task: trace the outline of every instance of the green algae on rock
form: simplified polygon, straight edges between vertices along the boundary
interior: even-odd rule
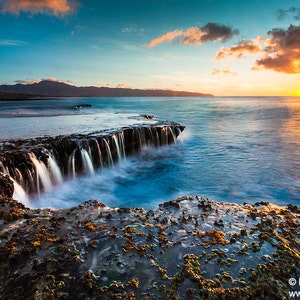
[[[298,289],[289,285],[289,278],[300,278],[300,245],[299,241],[300,209],[294,206],[280,207],[266,203],[240,205],[229,203],[220,203],[197,196],[193,197],[183,197],[161,204],[157,209],[147,211],[141,208],[110,208],[96,200],[87,201],[77,207],[66,209],[28,209],[11,198],[11,192],[9,188],[0,192],[0,225],[1,229],[0,244],[0,299],[184,299],[188,297],[194,299],[288,299],[288,291]],[[9,182],[2,175],[0,184]]]

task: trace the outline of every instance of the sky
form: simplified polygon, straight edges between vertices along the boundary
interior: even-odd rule
[[[92,86],[123,87],[146,89],[166,89],[210,93],[219,96],[300,96],[300,0],[153,0],[149,1],[137,0],[0,0],[0,84],[32,83],[45,79],[59,81],[78,86]]]

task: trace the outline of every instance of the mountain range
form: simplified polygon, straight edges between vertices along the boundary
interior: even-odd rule
[[[0,99],[6,96],[9,99],[17,100],[23,98],[56,97],[169,97],[211,97],[214,95],[195,92],[151,89],[142,89],[120,88],[98,87],[91,86],[79,87],[60,82],[47,80],[45,80],[31,84],[0,85]],[[21,97],[17,96],[21,94]]]

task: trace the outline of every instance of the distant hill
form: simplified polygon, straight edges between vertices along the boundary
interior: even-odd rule
[[[14,93],[0,92],[0,100],[24,100],[31,99],[42,98],[37,95],[24,94],[20,93]]]
[[[36,96],[43,97],[169,97],[167,96],[176,97],[202,97],[200,96],[212,97],[212,94],[208,94],[193,92],[181,91],[148,89],[146,90],[141,89],[119,88],[97,87],[90,86],[84,87],[77,87],[64,83],[53,81],[45,80],[37,83],[29,84],[4,85],[0,85],[0,92],[4,93],[23,94],[27,95],[30,98],[36,98]],[[1,100],[1,93],[0,98]]]

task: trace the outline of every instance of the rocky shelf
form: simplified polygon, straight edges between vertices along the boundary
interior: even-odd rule
[[[39,194],[50,189],[65,179],[69,178],[73,178],[81,174],[93,174],[95,170],[112,165],[119,160],[138,152],[145,146],[159,147],[171,144],[176,142],[177,138],[184,129],[184,126],[174,122],[166,121],[158,121],[151,124],[140,124],[123,127],[116,129],[111,129],[98,131],[86,134],[74,134],[51,137],[39,137],[31,139],[7,140],[0,142],[0,172],[8,175],[29,195]],[[143,118],[153,118],[153,116],[143,115]]]
[[[0,175],[0,299],[189,299],[289,299],[289,292],[299,291],[300,262],[299,225],[300,209],[296,206],[279,207],[268,203],[244,204],[220,203],[197,196],[186,196],[160,205],[157,209],[147,211],[141,208],[110,208],[96,200],[87,201],[77,207],[66,209],[29,209],[12,198],[14,186],[8,176]],[[291,278],[297,279],[296,283]]]

